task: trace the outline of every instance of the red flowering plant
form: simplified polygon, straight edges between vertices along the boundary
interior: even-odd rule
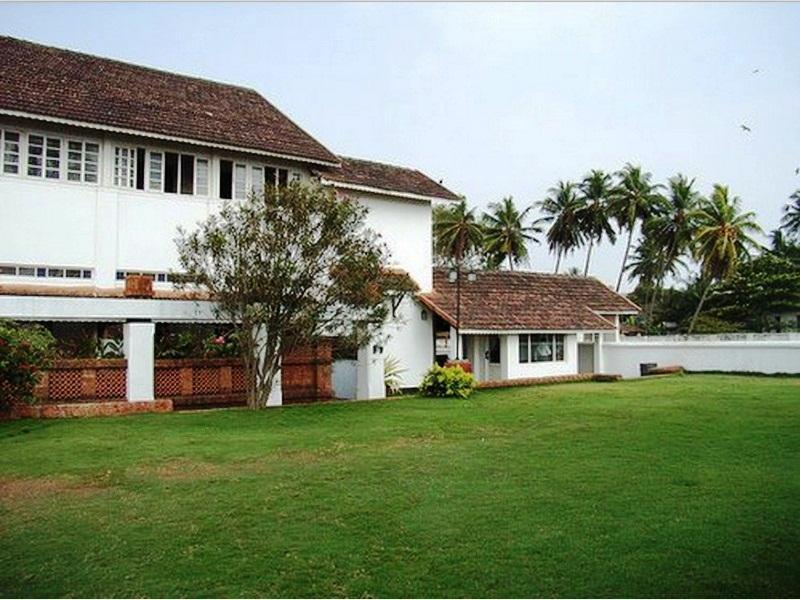
[[[49,367],[54,356],[55,340],[49,331],[38,325],[24,325],[5,320],[0,320],[0,410],[6,410],[15,402],[34,402],[33,391],[42,371]]]

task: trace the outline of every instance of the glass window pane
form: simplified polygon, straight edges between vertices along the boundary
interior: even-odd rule
[[[559,361],[564,360],[564,335],[554,335],[555,351],[555,360]]]
[[[264,171],[263,167],[257,166],[251,167],[251,183],[253,191],[260,194],[263,190],[264,182]]]
[[[245,199],[246,195],[246,184],[247,170],[245,165],[237,164],[235,166],[234,189],[234,195],[236,199]]]
[[[529,336],[524,334],[519,336],[519,363],[529,363]]]
[[[533,362],[547,362],[552,361],[553,350],[552,335],[534,335],[532,338],[532,342]]]
[[[207,196],[209,188],[209,167],[208,160],[198,158],[196,161],[196,195]]]
[[[159,152],[150,152],[149,159],[149,189],[152,191],[162,191],[163,171],[163,155]]]

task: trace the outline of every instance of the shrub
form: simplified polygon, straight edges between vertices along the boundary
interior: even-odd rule
[[[464,398],[468,397],[476,386],[476,381],[473,375],[467,372],[460,366],[441,367],[437,365],[433,365],[428,371],[424,377],[420,385],[420,391],[425,395],[439,397],[459,397]]]
[[[401,376],[408,370],[403,367],[401,362],[397,357],[391,356],[387,356],[384,362],[384,383],[387,391],[387,395],[391,396],[400,394],[402,390],[403,377]]]
[[[15,401],[33,402],[33,391],[42,371],[50,366],[54,353],[55,340],[48,330],[38,325],[22,325],[0,319],[0,409],[6,409]]]

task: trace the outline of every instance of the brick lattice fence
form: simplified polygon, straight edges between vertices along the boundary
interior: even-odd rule
[[[219,405],[241,405],[245,402],[246,378],[243,362],[236,358],[191,358],[187,359],[156,359],[154,370],[154,394],[156,398],[171,399],[176,407]],[[34,393],[40,405],[111,402],[125,399],[127,361],[123,359],[64,359],[55,361],[51,369],[43,373]],[[284,404],[305,403],[332,398],[331,372],[332,368],[332,349],[330,341],[323,341],[315,347],[299,349],[284,356],[281,371]]]

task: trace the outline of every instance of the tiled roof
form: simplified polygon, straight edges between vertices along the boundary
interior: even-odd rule
[[[341,169],[319,170],[318,175],[331,182],[373,188],[391,193],[396,192],[449,200],[459,200],[457,195],[419,171],[414,169],[348,157],[338,156],[341,163]]]
[[[336,164],[339,159],[252,89],[185,76],[80,53],[41,45],[0,35],[0,109],[23,112],[169,136],[208,142]]]
[[[609,330],[614,328],[613,323],[597,314],[639,311],[637,306],[596,279],[564,275],[495,270],[476,272],[476,281],[470,281],[462,272],[460,329],[499,331],[532,330],[554,331],[575,330]],[[421,301],[446,320],[455,326],[456,314],[456,284],[449,281],[447,269],[434,269],[433,291],[418,295]]]

